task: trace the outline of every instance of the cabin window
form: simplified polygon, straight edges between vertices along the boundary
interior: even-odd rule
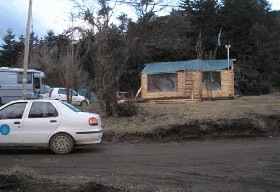
[[[32,84],[32,74],[31,73],[27,73],[26,85],[27,84]],[[18,83],[22,83],[23,77],[23,73],[18,73],[17,80]]]
[[[203,72],[202,75],[202,82],[203,86],[202,89],[205,91],[221,91],[221,73],[216,71],[211,73],[211,72]],[[211,77],[212,76],[212,79]]]
[[[148,87],[147,91],[150,92],[177,92],[178,90],[178,74],[170,73],[166,74],[149,74],[147,75],[148,81]]]

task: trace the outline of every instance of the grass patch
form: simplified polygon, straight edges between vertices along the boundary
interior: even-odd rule
[[[16,165],[14,166],[10,169],[10,170],[8,174],[8,176],[10,175],[14,175],[18,177],[20,179],[22,179],[31,181],[35,181],[36,182],[40,180],[40,178],[38,174],[32,169]]]
[[[139,111],[137,115],[130,117],[102,117],[102,126],[104,132],[112,131],[116,133],[150,132],[159,128],[167,128],[174,125],[184,125],[197,120],[203,121],[205,120],[218,121],[222,119],[229,120],[250,118],[252,114],[257,115],[280,115],[280,94],[269,94],[271,95],[253,96],[246,96],[237,98],[233,100],[225,100],[209,101],[174,104],[160,104],[138,103]],[[100,112],[97,102],[84,108],[85,111],[100,113]]]
[[[95,191],[118,192],[156,192],[181,191],[179,190],[171,190],[167,188],[163,189],[159,189],[155,187],[151,186],[143,185],[131,185],[127,186],[119,183],[117,184],[105,184],[99,181],[92,181],[86,180],[82,181],[69,178],[70,179],[65,179],[53,178],[52,180],[40,177],[38,174],[31,169],[25,167],[15,166],[8,170],[8,172],[0,173],[0,191],[58,191],[56,192],[65,191]]]

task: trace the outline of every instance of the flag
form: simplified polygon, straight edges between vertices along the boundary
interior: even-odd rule
[[[221,39],[220,41],[221,33],[222,29],[221,28],[218,36],[218,46],[221,46]]]

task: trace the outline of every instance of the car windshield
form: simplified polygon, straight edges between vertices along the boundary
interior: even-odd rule
[[[68,103],[61,101],[60,102],[62,103],[70,109],[75,112],[83,112],[81,110],[74,106]]]
[[[46,89],[44,93],[48,93],[52,92],[53,88],[48,88],[47,91]]]

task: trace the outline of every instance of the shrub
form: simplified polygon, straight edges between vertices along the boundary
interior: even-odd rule
[[[122,100],[122,102],[119,102],[117,105],[117,114],[120,116],[133,116],[137,114],[138,112],[138,108],[134,101],[128,100]]]

